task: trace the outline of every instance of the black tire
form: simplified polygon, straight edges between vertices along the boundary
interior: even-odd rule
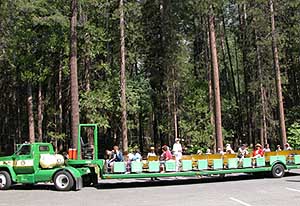
[[[6,190],[10,188],[12,184],[12,181],[9,173],[5,171],[0,171],[0,190]]]
[[[285,169],[283,165],[281,164],[277,164],[272,167],[272,172],[271,170],[272,177],[276,178],[280,178],[284,176],[285,172]]]
[[[57,173],[56,174],[53,179],[53,181],[57,190],[62,191],[69,191],[73,188],[74,184],[74,180],[72,176],[69,172],[65,171],[61,171]]]

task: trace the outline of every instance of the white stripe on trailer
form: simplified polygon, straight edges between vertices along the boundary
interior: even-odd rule
[[[286,187],[286,189],[292,191],[296,192],[300,192],[300,190],[295,189]]]
[[[247,206],[251,206],[251,205],[238,199],[231,197],[229,199],[236,202],[240,203],[242,205]]]

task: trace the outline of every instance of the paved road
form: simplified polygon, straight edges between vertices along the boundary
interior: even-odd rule
[[[250,175],[229,176],[222,180],[218,178],[188,179],[179,177],[176,181],[174,178],[168,178],[153,182],[139,179],[135,180],[105,180],[96,188],[84,188],[80,191],[64,192],[57,192],[52,185],[36,185],[31,188],[27,188],[22,186],[16,186],[12,189],[8,191],[0,191],[0,206],[11,206],[15,205],[22,206],[79,206],[105,205],[110,206],[156,206],[160,205],[185,206],[195,205],[208,206],[223,206],[227,205],[234,206],[271,206],[300,205],[300,170],[296,170],[289,175],[281,179],[265,178],[257,179]]]

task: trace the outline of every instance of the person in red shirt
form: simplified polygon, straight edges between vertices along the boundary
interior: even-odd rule
[[[261,145],[260,144],[256,144],[255,146],[255,150],[253,150],[253,157],[255,158],[259,157],[263,157],[264,156],[264,152]]]
[[[161,155],[160,161],[161,165],[161,172],[165,172],[165,162],[172,159],[172,155],[170,149],[169,151],[169,147],[166,145],[165,144],[162,148],[162,152],[163,152]]]
[[[164,145],[162,148],[163,153],[162,154],[162,160],[165,161],[172,159],[172,156],[171,151],[170,151],[168,146]]]

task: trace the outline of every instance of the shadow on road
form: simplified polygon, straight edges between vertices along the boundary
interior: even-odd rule
[[[14,190],[41,190],[56,191],[56,189],[54,185],[55,184],[32,184],[34,185],[28,184],[29,185],[23,184],[25,185],[21,184],[16,184],[18,185],[13,185],[11,189]]]

